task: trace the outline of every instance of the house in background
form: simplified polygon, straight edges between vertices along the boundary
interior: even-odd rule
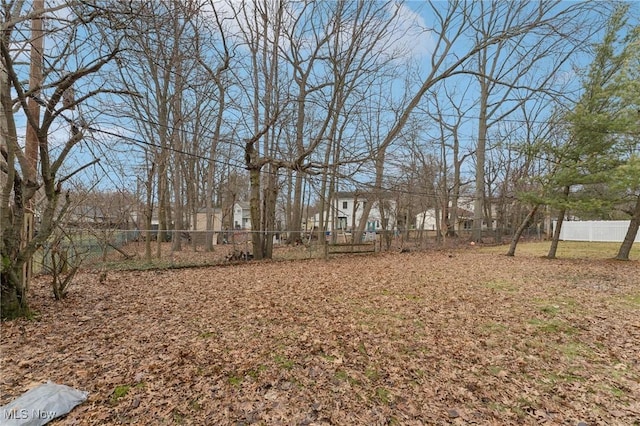
[[[63,219],[66,226],[85,228],[120,229],[132,229],[136,227],[137,219],[137,211],[141,211],[141,206],[139,202],[133,195],[126,192],[96,192],[91,193],[81,192],[73,194],[74,200],[77,204],[70,206]]]
[[[396,229],[396,201],[389,198],[383,200],[386,223],[383,225],[380,202],[380,198],[369,193],[365,194],[354,192],[336,192],[332,201],[324,213],[325,221],[328,216],[328,223],[327,230],[335,229],[341,231],[352,231],[358,228],[363,218],[364,206],[369,202],[373,203],[369,215],[366,219],[366,224],[364,228],[365,232],[374,232],[384,230],[392,230]],[[320,226],[320,214],[316,213],[313,218],[313,222],[316,226]]]
[[[197,210],[194,221],[190,226],[190,235],[197,244],[206,244],[207,228],[207,208],[201,208]],[[212,241],[214,245],[219,243],[220,235],[221,237],[223,215],[220,207],[214,207],[212,213],[212,227],[211,231],[214,235]]]
[[[233,213],[233,228],[237,230],[251,230],[251,224],[250,203],[246,201],[239,201],[234,204]]]
[[[190,230],[195,231],[206,231],[207,221],[207,208],[200,208],[196,213],[195,223],[191,224]],[[222,208],[217,207],[213,209],[212,216],[213,223],[212,232],[222,232]]]
[[[437,229],[436,210],[432,208],[417,214],[415,220],[416,220],[415,224],[416,229],[434,231]],[[473,221],[473,212],[458,205],[457,214],[457,220],[454,225],[454,229],[456,232],[465,230],[469,231],[472,229]],[[442,215],[442,210],[437,213]]]
[[[457,213],[457,220],[454,225],[454,229],[456,232],[463,231],[471,231],[473,227],[474,212],[473,211],[473,202],[463,203],[458,204]],[[416,229],[421,230],[425,230],[436,231],[436,210],[432,208],[416,215]],[[497,225],[497,220],[492,218],[490,228],[485,219],[483,220],[482,227],[483,230],[491,229],[495,229]],[[491,208],[491,213],[495,219],[496,216],[496,207],[492,205]],[[442,215],[442,210],[437,213]]]
[[[436,225],[437,221],[436,216],[436,209],[428,209],[425,211],[417,214],[415,218],[415,228],[419,230],[428,230],[435,231],[437,227]]]

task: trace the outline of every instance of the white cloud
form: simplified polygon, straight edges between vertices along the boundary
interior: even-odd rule
[[[377,43],[379,47],[385,54],[401,60],[414,58],[419,59],[433,50],[434,43],[431,35],[422,16],[404,3],[389,3],[386,5],[387,19],[395,15],[394,22],[390,25],[387,35]],[[223,23],[230,40],[238,40],[237,35],[244,33],[249,35],[256,30],[249,28],[254,25],[250,21],[257,11],[260,17],[260,10],[256,10],[256,2],[252,0],[213,0],[211,4],[206,5],[204,11],[212,14],[212,4]],[[284,26],[288,28],[294,25],[294,19],[297,18],[296,11],[302,11],[301,5],[294,1],[287,4],[290,9],[288,14],[284,16]],[[268,14],[274,14],[279,0],[272,0],[267,2]],[[286,51],[288,47],[288,40],[282,36],[279,40],[279,47]],[[355,23],[343,22],[343,27],[347,35]],[[312,46],[316,40],[309,40],[305,44],[303,39],[298,41],[303,41],[303,45]],[[380,21],[379,29],[389,23]],[[273,41],[273,33],[269,33],[269,39]],[[272,26],[269,30],[273,30]]]
[[[423,17],[404,3],[401,4],[391,3],[388,6],[390,13],[397,13],[397,19],[395,27],[390,37],[393,37],[393,43],[403,55],[402,56],[407,59],[414,58],[419,58],[432,52],[434,48],[434,43],[430,32],[427,27]]]

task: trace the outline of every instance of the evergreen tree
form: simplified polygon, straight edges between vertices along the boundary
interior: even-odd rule
[[[595,57],[582,79],[583,93],[575,107],[565,117],[568,127],[568,135],[565,143],[552,149],[552,153],[558,166],[550,181],[545,199],[546,203],[559,210],[558,220],[548,258],[555,258],[562,221],[567,211],[593,211],[612,205],[615,200],[615,191],[598,191],[598,187],[611,186],[617,170],[633,170],[633,168],[620,168],[628,159],[629,145],[630,119],[633,103],[628,102],[636,95],[629,95],[629,77],[638,70],[631,70],[630,66],[638,54],[638,28],[629,29],[627,22],[629,4],[620,6],[612,16],[607,26],[602,43],[595,46]]]

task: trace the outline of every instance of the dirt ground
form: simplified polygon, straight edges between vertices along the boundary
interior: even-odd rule
[[[55,303],[45,278],[31,286],[32,307],[37,313],[33,319],[2,322],[0,404],[5,404],[32,387],[49,380],[90,392],[88,400],[55,424],[133,424],[404,425],[475,424],[640,425],[640,263],[605,260],[548,260],[526,254],[512,258],[472,249],[346,257],[329,260],[303,260],[190,269],[111,272],[101,282],[99,273],[84,273],[78,276],[67,300]]]

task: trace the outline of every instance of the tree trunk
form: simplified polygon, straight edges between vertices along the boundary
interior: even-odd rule
[[[291,220],[289,224],[289,242],[294,242],[300,240],[300,231],[302,219],[302,206],[303,202],[302,198],[303,180],[303,175],[301,171],[295,171],[295,182],[291,216]],[[301,72],[301,78],[298,82],[299,92],[298,96],[296,120],[296,145],[297,155],[300,156],[305,152],[304,142],[304,124],[306,119],[305,108],[305,102],[307,94],[306,90],[307,78],[309,73]]]
[[[382,189],[384,166],[386,154],[386,146],[382,146],[376,155],[375,166],[375,181],[373,190],[379,194],[381,194]],[[361,216],[359,225],[355,235],[356,241],[361,241],[364,231],[372,206],[374,198],[372,197],[366,197],[367,201],[363,207],[363,212]]]
[[[161,153],[158,168],[158,185],[157,189],[158,205],[158,227],[156,235],[157,236],[156,247],[157,252],[156,254],[158,259],[161,259],[162,249],[161,243],[166,239],[167,221],[167,168],[165,162],[164,153]]]
[[[216,84],[219,91],[219,99],[218,112],[215,126],[214,135],[209,151],[209,159],[207,167],[206,180],[206,198],[205,202],[206,212],[206,233],[205,250],[209,252],[213,251],[214,225],[214,217],[215,209],[213,203],[213,198],[215,187],[216,155],[217,151],[218,142],[220,138],[221,129],[223,122],[222,118],[225,107],[226,94],[224,85],[220,81],[220,75],[227,67],[220,69],[215,78]],[[227,56],[225,56],[225,64],[227,64]],[[233,212],[233,202],[231,208]]]
[[[214,165],[213,161],[209,161],[207,172],[205,196],[206,198],[205,202],[206,220],[205,229],[206,227],[205,242],[205,251],[209,252],[213,251],[213,240],[214,236],[213,232],[214,222],[213,224],[214,210],[213,202],[214,186],[214,173],[213,171]],[[213,152],[209,158],[213,158]]]
[[[31,183],[36,183],[38,156],[40,141],[38,135],[40,124],[40,106],[35,98],[39,95],[39,91],[34,91],[26,101],[28,114],[37,125],[37,128],[27,122],[24,155],[29,163],[20,162],[22,169],[24,181],[15,169],[15,161],[17,133],[12,113],[11,88],[6,67],[3,59],[0,72],[0,87],[1,107],[3,112],[2,123],[0,128],[3,148],[7,153],[7,176],[2,189],[2,198],[0,202],[0,219],[10,221],[0,224],[0,246],[1,250],[0,277],[0,318],[9,319],[27,316],[29,312],[27,292],[31,272],[30,268],[35,247],[27,248],[33,238],[33,196],[36,190],[25,187]],[[39,89],[42,83],[43,39],[44,41],[42,12],[44,5],[44,0],[35,0],[33,6],[35,13],[31,21],[29,89]],[[15,196],[11,207],[10,195],[12,189]],[[13,230],[6,225],[13,225]]]
[[[174,251],[182,251],[182,242],[181,233],[184,228],[184,223],[183,219],[184,215],[184,203],[182,189],[182,174],[180,156],[176,156],[175,160],[173,181],[172,179],[174,196],[174,223],[172,235],[171,250]]]
[[[152,251],[151,242],[152,234],[151,230],[152,226],[153,204],[153,177],[155,174],[155,164],[153,161],[148,170],[146,185],[146,198],[144,230],[145,234],[145,260],[150,264],[152,256]]]
[[[391,232],[387,229],[388,227],[388,218],[387,212],[385,206],[385,202],[382,196],[378,200],[379,205],[380,219],[382,228],[383,238],[385,245],[385,251],[389,251],[391,246],[392,240],[391,236],[392,236]]]
[[[2,181],[2,191],[0,199],[0,248],[2,249],[0,262],[0,317],[4,319],[11,319],[28,315],[28,308],[25,285],[22,281],[23,264],[15,261],[19,246],[19,233],[22,228],[23,214],[24,209],[22,203],[22,181],[18,176],[18,172],[12,167],[8,167],[7,179]],[[9,166],[13,165],[15,160],[15,150],[11,142],[17,139],[15,124],[9,114],[5,114],[5,111],[11,111],[12,105],[8,75],[0,62],[0,143],[7,151],[7,162]],[[14,194],[13,206],[10,205],[12,189]]]
[[[558,245],[559,241],[560,233],[565,214],[567,209],[563,206],[560,211],[557,223],[554,231],[551,245],[548,253],[547,258],[551,259],[555,259]],[[570,187],[566,185],[563,192],[564,200],[568,199],[570,192]]]
[[[14,229],[4,229],[0,268],[0,284],[1,288],[0,309],[0,317],[10,319],[27,315],[29,311],[27,300],[27,292],[29,275],[25,273],[25,266],[30,262],[35,251],[34,241],[25,239],[28,234],[24,232],[24,208],[19,200],[13,207],[15,216],[20,215],[20,220],[11,220]],[[16,190],[16,197],[22,190]],[[43,236],[47,230],[42,229]]]
[[[459,139],[458,141],[457,130],[454,138],[453,153],[454,175],[454,180],[451,197],[450,198],[451,205],[449,213],[449,220],[451,227],[449,231],[449,237],[458,237],[458,206],[460,197],[461,177],[462,159],[459,159]]]
[[[618,253],[615,259],[620,260],[629,260],[629,255],[639,229],[640,225],[640,194],[636,201],[634,212],[632,217],[626,234],[622,244],[621,245]]]
[[[263,244],[263,240],[261,232],[261,224],[260,187],[260,168],[254,167],[249,170],[250,182],[250,206],[252,246],[254,259],[259,260],[264,259]]]
[[[443,206],[442,215],[441,214],[443,223],[442,226],[444,237],[448,237],[453,235],[453,232],[451,220],[451,215],[449,205],[449,196],[445,190],[445,198]]]
[[[354,233],[353,237],[356,242],[362,241],[366,226],[373,202],[371,197],[365,197],[366,202],[363,205],[363,209],[358,226]]]
[[[504,209],[503,211],[504,205],[500,202],[497,209],[498,210],[496,228],[494,232],[496,244],[502,244],[502,235],[506,227],[506,223]]]
[[[318,224],[314,223],[317,228],[317,238],[318,244],[322,245],[325,259],[328,258],[328,248],[325,235],[327,229],[328,217],[331,208],[330,201],[327,197],[328,177],[329,170],[328,168],[323,171],[320,192],[319,219]],[[328,159],[331,151],[331,143],[325,154],[325,164],[328,163]]]
[[[274,166],[269,166],[269,171],[267,181],[267,186],[264,191],[263,227],[264,233],[262,239],[262,259],[271,259],[273,254],[273,243],[275,227],[275,210],[278,190],[277,185],[277,180],[278,168]]]
[[[358,195],[356,191],[354,194],[353,208],[352,213],[350,231],[351,229],[351,244],[360,243],[361,241],[355,239],[355,235],[354,231],[356,227],[356,215],[359,204]]]
[[[487,139],[487,105],[489,94],[488,84],[484,77],[480,77],[480,116],[478,120],[478,143],[476,147],[476,188],[473,203],[473,233],[472,237],[473,241],[478,242],[482,241],[482,224],[484,217],[484,170]],[[486,57],[481,63],[480,73],[485,72],[484,66],[486,62]]]
[[[28,306],[26,294],[26,284],[23,280],[23,272],[24,262],[10,263],[11,259],[3,254],[2,259],[3,266],[0,281],[1,290],[0,295],[0,317],[3,319],[12,319],[20,317],[24,317],[28,315],[30,311]]]
[[[326,199],[326,193],[327,181],[326,173],[322,180],[320,195],[319,213],[318,214],[319,219],[316,224],[314,220],[314,225],[317,229],[315,230],[317,238],[318,244],[322,246],[324,251],[324,255],[325,259],[328,258],[328,247],[326,243],[326,239],[325,235],[326,229],[325,222],[327,222],[327,218],[325,217],[325,213],[327,213],[327,206],[329,205]]]
[[[516,247],[522,234],[534,217],[540,205],[536,204],[529,212],[525,219],[521,224],[514,234],[511,240],[510,246],[508,252],[505,254],[508,256],[515,256]]]
[[[564,217],[566,213],[566,209],[562,208],[559,215],[554,231],[550,248],[547,257],[549,259],[555,259],[558,246],[559,242],[559,238],[562,224],[564,220]]]
[[[304,183],[302,174],[299,170],[295,172],[293,197],[292,204],[291,219],[288,226],[289,236],[289,243],[294,243],[297,241],[301,240],[301,234],[300,232],[302,220],[303,200],[303,187]]]
[[[442,229],[442,212],[439,205],[438,201],[437,200],[434,204],[435,228],[436,228],[435,239],[435,240],[437,244],[441,244],[443,241],[441,229]],[[435,194],[435,185],[432,189]]]

